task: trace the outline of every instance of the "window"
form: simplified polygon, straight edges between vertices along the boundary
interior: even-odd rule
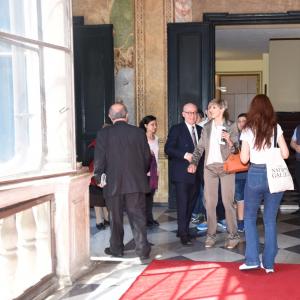
[[[0,181],[60,173],[74,170],[75,162],[75,150],[73,98],[73,67],[71,41],[71,15],[70,8],[71,4],[69,0],[0,0],[0,7],[1,14],[0,23],[0,143],[1,147],[0,156]]]

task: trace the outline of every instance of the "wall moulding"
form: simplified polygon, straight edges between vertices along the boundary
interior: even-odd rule
[[[135,56],[135,98],[136,118],[137,122],[147,113],[146,108],[146,100],[147,98],[145,86],[146,84],[145,60],[147,59],[145,56],[145,50],[148,44],[145,44],[145,1],[141,0],[135,0],[134,4],[135,10]],[[163,0],[163,9],[161,17],[163,18],[164,29],[164,34],[163,41],[161,41],[164,46],[164,55],[163,59],[164,69],[164,92],[164,97],[163,101],[166,108],[167,102],[167,23],[173,22],[174,18],[174,9],[173,0]],[[167,109],[163,118],[164,124],[159,125],[164,127],[164,139],[167,131]]]

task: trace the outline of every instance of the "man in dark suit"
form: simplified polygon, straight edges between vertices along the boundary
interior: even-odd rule
[[[170,164],[170,176],[171,180],[175,185],[177,209],[178,235],[183,245],[190,245],[192,244],[189,232],[189,225],[194,207],[199,193],[199,186],[200,180],[203,175],[203,168],[198,168],[199,170],[194,175],[187,172],[188,165],[195,147],[201,135],[202,128],[196,124],[197,118],[197,106],[192,103],[188,103],[183,106],[182,115],[184,119],[182,123],[172,126],[169,133],[165,147],[165,152],[168,156]]]
[[[123,256],[123,239],[124,235],[123,220],[123,211],[126,210],[136,246],[136,253],[140,258],[145,259],[149,257],[150,249],[150,245],[147,240],[145,206],[145,193],[150,192],[147,177],[147,172],[149,168],[150,156],[150,151],[146,136],[143,130],[134,126],[127,124],[128,118],[127,107],[119,102],[111,106],[109,112],[109,116],[113,123],[113,125],[102,129],[98,132],[96,141],[94,167],[95,165],[94,174],[97,184],[103,188],[103,194],[110,212],[110,226],[111,230],[110,247],[105,249],[105,253],[114,256],[119,257]],[[101,174],[106,173],[106,184],[101,183]]]

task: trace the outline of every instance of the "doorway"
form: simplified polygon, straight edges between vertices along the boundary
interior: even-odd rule
[[[216,91],[215,76],[216,74],[216,59],[215,55],[216,45],[215,37],[218,26],[232,26],[232,27],[248,25],[253,26],[275,24],[280,25],[287,24],[300,25],[300,12],[286,12],[288,13],[245,14],[211,13],[203,14],[203,23],[176,23],[168,24],[168,123],[170,127],[180,121],[180,109],[183,103],[187,100],[196,102],[200,108],[205,109],[209,100],[216,96]],[[286,112],[281,109],[281,121],[286,127],[284,127],[285,135],[288,145],[292,134],[292,128],[294,124],[288,124],[287,120],[293,112]],[[169,207],[172,208],[176,207],[176,201],[170,180],[169,181]],[[268,87],[262,79],[262,92],[268,91]],[[288,163],[293,170],[293,156]],[[300,109],[295,109],[294,112],[299,113]],[[285,107],[282,101],[283,108]],[[292,119],[298,119],[293,117]]]
[[[246,73],[216,73],[216,98],[226,100],[228,104],[228,109],[229,117],[232,121],[236,120],[239,114],[247,112],[251,101],[256,94],[261,93],[261,73]]]

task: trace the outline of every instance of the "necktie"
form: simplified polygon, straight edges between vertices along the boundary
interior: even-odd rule
[[[196,127],[192,126],[192,138],[194,146],[196,147],[197,143],[197,141],[195,133],[195,128]]]

